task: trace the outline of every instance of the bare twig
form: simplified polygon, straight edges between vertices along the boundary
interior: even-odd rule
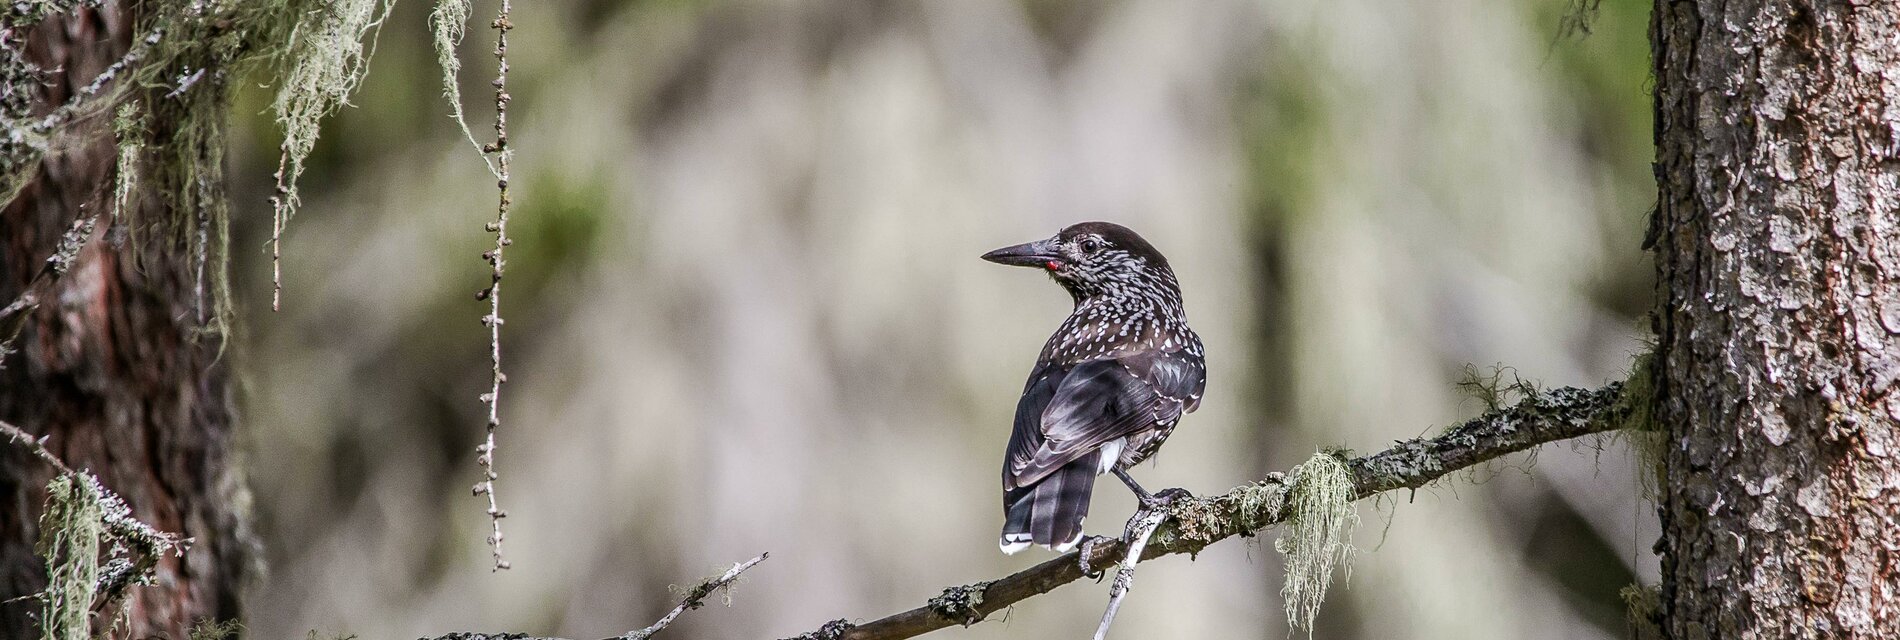
[[[0,368],[5,368],[5,360],[13,351],[12,344],[25,325],[32,311],[37,308],[38,299],[35,293],[43,284],[50,286],[70,271],[75,264],[84,245],[93,235],[96,225],[96,215],[84,215],[75,220],[71,228],[63,235],[53,254],[46,259],[42,267],[23,289],[19,297],[0,309]]]
[[[1133,558],[1140,558],[1153,535],[1168,516],[1167,510],[1158,509],[1152,510],[1144,509],[1137,512],[1135,519],[1130,525],[1131,530],[1138,532],[1130,544],[1129,550],[1122,561],[1110,590],[1110,600],[1094,635],[1093,640],[1104,640],[1117,613],[1121,602],[1132,587],[1136,562]]]
[[[273,210],[271,245],[272,283],[272,298],[271,307],[273,312],[280,311],[282,287],[281,252],[281,239],[287,220],[284,212],[288,209],[290,199],[296,197],[291,193],[287,171],[289,155],[287,150],[280,154],[278,169],[273,175],[275,182],[273,194],[269,200]]]
[[[18,427],[0,420],[0,435],[4,435],[11,444],[22,448],[62,473],[76,473],[73,469],[44,447],[45,438],[36,438]]]
[[[34,135],[44,136],[77,116],[87,113],[98,103],[95,99],[130,66],[139,62],[162,38],[164,30],[156,29],[131,47],[123,56],[105,69],[86,85],[75,92],[68,102],[55,109],[29,127]],[[5,123],[11,128],[17,127],[16,123]]]
[[[663,617],[648,627],[619,636],[616,640],[646,640],[669,625],[685,611],[703,606],[705,599],[713,593],[723,588],[729,589],[731,584],[746,570],[766,559],[770,553],[763,553],[748,561],[734,564],[732,568],[720,575],[706,580],[687,591],[683,600]]]
[[[685,591],[682,601],[659,620],[645,628],[609,638],[604,640],[646,640],[668,626],[686,611],[699,608],[704,605],[707,598],[722,589],[729,590],[742,573],[769,558],[769,551],[747,561],[735,564],[720,575],[705,580]],[[421,640],[564,640],[560,638],[541,638],[515,633],[458,632]]]
[[[1564,388],[1529,395],[1514,406],[1490,412],[1452,428],[1439,437],[1400,441],[1391,448],[1349,461],[1355,497],[1361,499],[1386,491],[1422,488],[1453,472],[1538,445],[1621,428],[1631,411],[1620,381],[1595,390]],[[1121,561],[1128,553],[1120,540],[1107,540],[997,580],[981,583],[967,610],[950,617],[932,604],[856,625],[834,621],[823,628],[797,637],[818,640],[885,640],[912,637],[954,625],[966,625],[1084,576],[1076,554],[1087,551],[1089,566],[1102,566]],[[1240,487],[1215,497],[1180,499],[1170,506],[1169,517],[1138,557],[1141,561],[1179,553],[1193,554],[1220,540],[1254,532],[1285,520],[1288,486],[1272,480]]]
[[[500,287],[505,268],[504,250],[513,242],[506,232],[511,202],[509,191],[509,162],[511,155],[507,130],[507,108],[511,98],[505,87],[509,65],[507,57],[508,32],[513,28],[510,19],[511,1],[501,0],[497,18],[490,24],[497,32],[497,45],[494,53],[498,61],[498,73],[494,81],[496,113],[495,127],[496,141],[484,147],[484,152],[496,154],[496,171],[499,194],[496,219],[485,227],[495,234],[495,247],[482,256],[491,266],[491,284],[476,295],[478,300],[487,300],[490,304],[489,312],[481,320],[490,330],[491,390],[480,397],[488,409],[485,440],[477,449],[479,462],[483,471],[483,480],[474,487],[474,494],[487,497],[491,529],[489,539],[495,572],[511,567],[502,554],[502,534],[500,521],[507,513],[498,507],[495,484],[498,477],[494,464],[496,449],[495,432],[500,425],[498,405],[501,386],[507,379],[502,370],[500,331],[504,323],[500,311]]]

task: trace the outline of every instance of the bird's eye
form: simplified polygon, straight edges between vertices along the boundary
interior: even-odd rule
[[[1081,240],[1080,247],[1085,253],[1092,254],[1099,252],[1103,247],[1103,243],[1097,239],[1092,237],[1088,237]]]

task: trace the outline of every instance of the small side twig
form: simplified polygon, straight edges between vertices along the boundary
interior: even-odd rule
[[[659,620],[647,627],[609,638],[604,640],[647,640],[667,627],[686,611],[702,607],[708,597],[723,589],[729,591],[741,574],[770,557],[767,552],[747,561],[735,564],[720,575],[709,578],[684,591],[682,601]],[[455,632],[419,640],[566,640],[562,638],[533,636],[519,633]],[[827,635],[810,636],[822,640],[835,640],[849,624],[843,621],[835,621],[824,626],[833,631]]]
[[[68,102],[55,109],[39,120],[27,127],[34,135],[45,136],[78,116],[89,112],[98,102],[96,98],[106,91],[106,87],[133,65],[138,63],[163,37],[164,31],[161,27],[148,34],[132,47],[118,60],[111,64],[86,85],[75,92]],[[17,127],[18,123],[8,122],[9,128]]]
[[[63,234],[53,254],[46,259],[42,267],[27,284],[18,298],[0,309],[0,368],[5,368],[5,360],[13,351],[13,342],[24,327],[31,313],[37,308],[38,298],[35,293],[43,284],[56,282],[73,268],[85,243],[91,238],[96,227],[97,215],[85,215],[74,221],[72,227]]]
[[[62,473],[68,474],[75,473],[73,469],[44,447],[45,438],[36,438],[22,429],[0,420],[0,435],[4,435],[10,443],[20,447]]]
[[[658,621],[640,630],[630,632],[611,640],[646,640],[669,625],[685,611],[703,606],[705,599],[720,589],[729,589],[733,582],[739,578],[740,574],[770,557],[768,551],[746,562],[738,563],[720,575],[706,580],[687,591],[682,601]]]
[[[275,182],[273,194],[268,201],[273,209],[271,242],[272,288],[271,308],[273,312],[281,311],[282,276],[281,263],[281,239],[287,222],[285,213],[292,204],[291,199],[295,198],[288,183],[287,168],[289,161],[289,154],[287,150],[281,153],[277,171],[273,175]]]
[[[500,331],[504,323],[500,311],[500,287],[505,268],[504,250],[513,243],[507,234],[508,216],[511,204],[509,193],[509,165],[510,155],[507,128],[507,107],[511,99],[505,88],[509,66],[507,58],[508,33],[513,28],[510,19],[511,1],[501,0],[497,18],[490,24],[497,32],[497,45],[494,53],[498,61],[497,77],[493,82],[497,112],[495,123],[496,141],[484,147],[483,152],[496,155],[496,173],[499,194],[496,219],[486,225],[488,231],[495,233],[495,248],[483,253],[483,259],[491,265],[491,283],[475,297],[490,302],[489,312],[481,318],[490,333],[491,389],[480,397],[488,409],[485,440],[477,449],[479,462],[483,471],[483,480],[474,487],[474,494],[487,497],[491,529],[489,539],[494,571],[510,568],[509,563],[503,558],[500,520],[507,515],[498,505],[495,486],[498,475],[495,469],[496,431],[500,424],[498,406],[501,386],[507,379],[502,370]]]
[[[1110,599],[1093,639],[1104,640],[1126,594],[1132,587],[1136,564],[1154,533],[1170,515],[1165,509],[1142,510],[1137,513],[1129,528],[1138,533],[1129,544],[1110,589]]]

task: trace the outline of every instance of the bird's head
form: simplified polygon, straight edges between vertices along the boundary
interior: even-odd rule
[[[1128,228],[1108,222],[1085,222],[1069,226],[1050,238],[998,249],[982,255],[983,259],[1001,264],[1043,269],[1079,301],[1099,295],[1134,295],[1147,288],[1162,287],[1169,294],[1178,295],[1173,274],[1165,258],[1150,243]]]

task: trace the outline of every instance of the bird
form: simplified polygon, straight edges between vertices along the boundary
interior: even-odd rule
[[[981,258],[999,264],[1042,269],[1073,297],[1074,309],[1045,344],[1022,390],[1002,467],[1004,523],[998,545],[1005,554],[1019,553],[1034,543],[1064,554],[1081,543],[1095,480],[1100,474],[1113,473],[1135,493],[1144,510],[1155,508],[1186,492],[1170,488],[1157,497],[1140,486],[1127,470],[1153,456],[1172,433],[1184,414],[1198,409],[1207,380],[1202,341],[1187,324],[1179,283],[1166,258],[1150,243],[1128,227],[1100,221],[1069,225],[1053,237],[990,251]]]

